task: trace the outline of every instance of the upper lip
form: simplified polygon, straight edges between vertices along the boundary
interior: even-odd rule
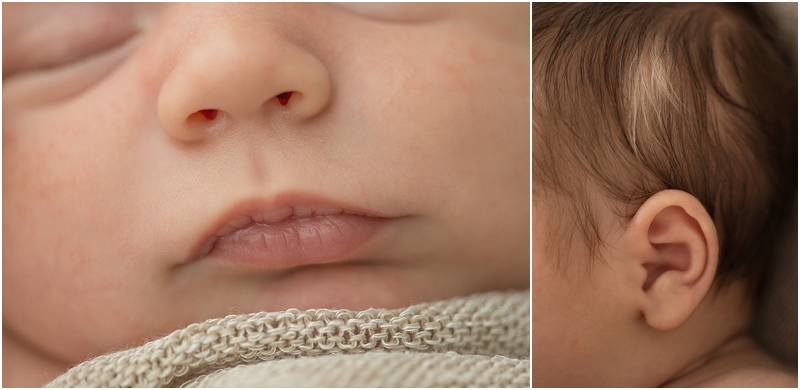
[[[236,203],[219,216],[214,221],[196,243],[190,253],[189,260],[196,260],[206,255],[212,250],[217,239],[224,236],[246,228],[255,223],[278,223],[290,218],[308,218],[314,216],[319,216],[345,214],[359,215],[368,218],[392,218],[392,217],[373,211],[335,201],[313,196],[286,196],[273,200],[255,198],[247,199]]]

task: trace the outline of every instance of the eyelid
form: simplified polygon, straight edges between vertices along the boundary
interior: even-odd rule
[[[447,11],[448,4],[442,3],[396,3],[380,2],[374,3],[333,3],[331,4],[349,13],[368,18],[387,22],[408,23],[416,23],[425,22],[442,17]]]
[[[4,109],[6,102],[22,105],[52,103],[79,94],[91,87],[117,69],[119,65],[134,52],[144,38],[140,33],[123,43],[103,52],[94,54],[84,59],[57,68],[26,72],[13,76],[3,82],[3,91]]]
[[[17,18],[9,20],[11,33],[8,37],[5,25],[3,39],[3,78],[15,72],[23,72],[65,65],[96,53],[105,51],[126,41],[141,29],[137,25],[137,9],[129,4],[112,4],[92,3],[70,4],[38,4],[23,8]]]

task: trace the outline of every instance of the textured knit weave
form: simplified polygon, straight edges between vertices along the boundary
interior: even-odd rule
[[[381,351],[396,352],[422,352],[447,357],[447,351],[463,355],[502,356],[514,359],[528,359],[530,340],[530,296],[527,292],[487,293],[393,310],[372,309],[359,312],[344,310],[290,310],[279,312],[236,315],[192,325],[140,347],[99,357],[80,364],[50,383],[48,387],[148,387],[179,386],[202,375],[240,365],[289,358],[350,354]],[[529,363],[509,362],[510,373]],[[523,380],[529,380],[529,368],[522,374]],[[448,363],[444,361],[436,366],[446,368]]]
[[[500,357],[491,358],[486,356],[411,352],[403,353],[374,351],[369,353],[354,355],[335,355],[301,359],[291,359],[238,366],[231,369],[221,370],[185,384],[184,387],[354,387],[363,388],[386,387],[530,387],[530,360],[522,360]]]

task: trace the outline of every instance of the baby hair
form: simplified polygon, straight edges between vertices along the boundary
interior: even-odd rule
[[[725,283],[743,277],[756,287],[797,187],[797,124],[796,75],[773,41],[771,25],[750,6],[721,4],[533,4],[533,202],[550,211],[546,217],[558,239],[549,243],[562,264],[568,253],[559,248],[579,248],[595,258],[604,247],[604,226],[599,219],[599,207],[610,205],[623,222],[649,197],[664,189],[682,190],[698,198],[714,221],[719,239],[721,256],[716,275]]]

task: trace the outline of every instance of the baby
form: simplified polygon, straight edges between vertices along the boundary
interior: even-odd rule
[[[530,281],[529,213],[530,197],[530,86],[529,4],[65,4],[13,4],[3,4],[3,386],[41,386],[81,361],[116,350],[133,347],[187,325],[228,314],[315,308],[394,308],[486,291],[528,288]]]
[[[762,273],[773,254],[774,241],[797,188],[796,70],[791,70],[772,42],[766,22],[745,5],[705,4],[548,4],[533,6],[533,129],[532,378],[534,387],[769,386],[797,386],[797,378],[762,351],[747,334]]]

